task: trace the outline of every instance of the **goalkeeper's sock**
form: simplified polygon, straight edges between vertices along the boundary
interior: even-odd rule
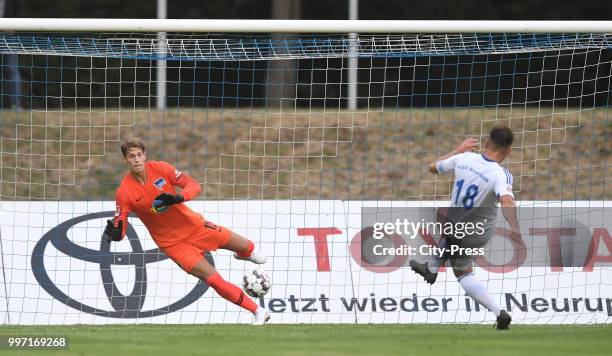
[[[221,296],[225,299],[251,312],[251,313],[255,313],[258,307],[256,303],[244,293],[244,291],[237,286],[228,282],[224,280],[218,272],[216,272],[207,278],[206,279],[206,283],[211,287]]]
[[[243,259],[245,259],[251,256],[253,252],[255,247],[253,242],[249,240],[248,241],[248,247],[246,251],[240,252],[236,252],[237,259],[238,258]]]
[[[436,254],[433,260],[434,261],[428,262],[428,268],[431,273],[438,273],[439,268],[446,262],[446,257],[444,257],[448,254],[444,254],[442,258],[441,258]],[[439,243],[437,247],[441,248],[445,248],[446,244],[446,239],[442,238]]]
[[[239,260],[244,260],[252,262],[258,264],[264,264],[267,260],[268,259],[264,256],[254,252],[255,247],[252,241],[248,240],[248,249],[242,252],[238,252],[234,253],[234,258],[238,259]]]
[[[486,307],[490,311],[494,313],[496,317],[499,317],[501,310],[500,306],[490,295],[487,291],[483,284],[480,283],[475,277],[473,273],[469,273],[458,278],[458,280],[463,289],[465,290],[466,294],[480,304]]]

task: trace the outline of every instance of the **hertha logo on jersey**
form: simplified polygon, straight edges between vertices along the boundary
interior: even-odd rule
[[[164,185],[166,184],[166,183],[165,179],[161,178],[155,180],[153,184],[160,190],[162,190]]]

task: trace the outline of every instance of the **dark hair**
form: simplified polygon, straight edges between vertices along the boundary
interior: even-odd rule
[[[146,148],[146,147],[143,140],[137,137],[130,137],[125,139],[121,146],[121,151],[124,157],[126,156],[127,152],[130,148],[140,148],[144,153]]]
[[[499,148],[507,148],[511,147],[514,139],[514,135],[512,130],[506,126],[497,126],[492,128],[490,132],[490,136],[489,137],[492,144]]]

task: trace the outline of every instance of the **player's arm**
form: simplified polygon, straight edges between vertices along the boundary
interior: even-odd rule
[[[508,195],[502,195],[499,199],[501,206],[502,212],[511,229],[511,238],[518,241],[521,237],[520,228],[518,223],[517,212],[517,208],[514,200],[512,196]]]
[[[130,210],[129,204],[123,197],[120,190],[118,190],[116,196],[116,206],[115,215],[113,219],[107,219],[107,225],[104,231],[104,235],[107,242],[114,241],[118,241],[122,240],[126,233],[127,229],[127,218],[131,209]]]
[[[508,195],[502,195],[499,199],[504,217],[510,226],[513,231],[520,231],[519,227],[517,215],[517,208],[514,200],[512,196]]]
[[[165,162],[159,162],[167,177],[172,185],[180,187],[182,190],[179,194],[162,193],[155,198],[156,202],[159,201],[156,207],[162,207],[180,203],[191,200],[200,193],[201,187],[197,181],[185,173],[178,170],[171,165]]]
[[[450,170],[450,167],[446,167],[448,164],[447,163],[451,164],[455,162],[449,160],[449,158],[462,153],[475,150],[479,144],[477,139],[473,138],[468,138],[452,151],[445,155],[437,159],[431,163],[429,167],[429,171],[433,174],[444,173]]]
[[[495,192],[501,205],[502,213],[509,225],[511,230],[511,238],[518,241],[521,237],[517,214],[517,209],[512,190],[512,176],[508,171],[502,178],[501,174],[495,185]]]

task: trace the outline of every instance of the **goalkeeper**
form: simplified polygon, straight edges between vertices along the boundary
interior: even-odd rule
[[[260,307],[237,286],[225,281],[216,270],[204,257],[205,251],[214,251],[220,248],[235,251],[234,258],[264,264],[267,258],[254,253],[254,243],[223,227],[210,222],[189,208],[184,202],[194,198],[201,190],[200,185],[191,177],[163,161],[146,161],[145,143],[136,137],[124,141],[121,147],[124,162],[130,171],[123,179],[116,193],[116,208],[114,220],[108,220],[104,233],[108,241],[120,241],[126,235],[128,214],[133,211],[142,221],[161,250],[185,271],[204,281],[225,299],[253,313],[255,317],[253,325],[263,325],[269,318],[269,312],[264,308]],[[183,189],[180,193],[175,192],[175,185]]]

